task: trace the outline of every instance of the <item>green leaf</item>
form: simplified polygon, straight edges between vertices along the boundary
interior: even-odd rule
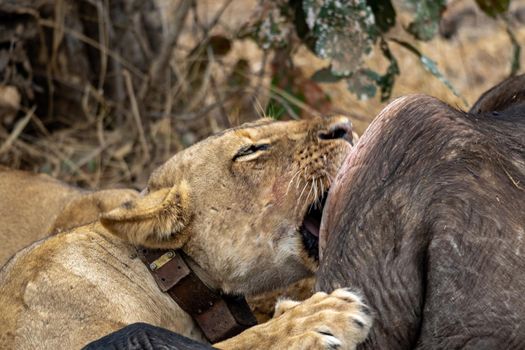
[[[311,80],[312,80],[319,83],[335,83],[347,77],[343,75],[337,75],[333,73],[331,67],[326,67],[317,71],[312,75]]]
[[[294,99],[298,101],[304,102],[305,98],[303,92],[298,89],[292,76],[273,75],[271,83],[271,88],[270,101],[269,101],[265,112],[267,116],[277,120],[281,119],[285,116],[295,118],[301,114],[301,109],[297,104],[292,102]]]
[[[394,26],[396,22],[396,13],[394,8],[390,0],[368,0],[367,3],[370,8],[371,8],[375,18],[375,22],[378,28],[384,33],[388,32],[388,30]]]
[[[461,95],[459,93],[451,83],[440,71],[437,66],[437,63],[427,56],[423,55],[419,50],[409,43],[395,38],[391,38],[390,40],[398,44],[412,53],[417,56],[425,69],[444,84],[454,95],[462,99],[466,106],[467,104],[465,98]]]
[[[316,40],[311,29],[307,23],[306,20],[305,6],[303,6],[303,0],[289,0],[289,5],[293,11],[293,21],[295,29],[297,35],[305,46],[310,50],[315,53],[315,44]],[[309,1],[311,0],[304,0]]]
[[[286,110],[284,106],[280,103],[275,100],[276,99],[271,99],[268,103],[266,108],[265,115],[275,120],[279,120],[286,114]]]
[[[87,168],[88,172],[92,174],[96,172],[97,168],[97,163],[95,159],[91,159],[87,164]]]
[[[376,82],[381,90],[381,101],[383,102],[389,99],[391,95],[395,81],[396,77],[400,72],[398,64],[396,59],[391,52],[389,47],[386,41],[381,37],[380,47],[383,54],[390,62],[390,63],[385,74],[380,77]]]
[[[509,7],[510,1],[511,0],[476,0],[477,5],[479,6],[481,10],[489,16],[494,18],[498,15],[503,13],[507,11]]]
[[[365,0],[344,1],[338,0],[325,0],[321,1],[311,0],[303,0],[303,8],[306,15],[305,21],[315,36],[315,52],[319,57],[331,59],[332,71],[336,75],[350,75],[358,69],[362,63],[363,55],[371,51],[371,45],[376,39],[380,31],[375,22],[374,15]]]
[[[398,64],[396,59],[392,54],[386,42],[382,38],[380,46],[384,56],[390,61],[390,63],[385,74],[383,75],[369,69],[362,70],[362,74],[365,74],[367,78],[375,83],[380,88],[381,94],[381,101],[383,102],[389,99],[391,95],[396,77],[400,73]],[[375,95],[375,86],[372,94],[372,89],[363,82],[366,80],[362,77],[358,77],[358,82],[352,81],[349,82],[349,89],[357,94],[362,99],[363,96],[367,97],[371,97]],[[359,89],[354,86],[358,85]]]
[[[442,13],[446,7],[446,0],[405,0],[410,7],[415,10],[415,17],[406,30],[413,35],[417,40],[427,41],[432,39],[438,31],[440,18]]]
[[[352,92],[361,100],[365,100],[374,97],[376,93],[377,88],[375,82],[381,77],[377,73],[371,70],[367,69],[360,69],[354,73],[347,79],[347,83],[348,89]]]
[[[381,94],[381,101],[389,100],[396,77],[400,72],[396,58],[393,56],[385,40],[382,37],[380,47],[384,55],[390,62],[388,67],[386,73],[382,75],[372,70],[364,68],[357,71],[350,75],[338,75],[333,72],[330,67],[326,67],[315,72],[311,79],[316,82],[334,83],[343,79],[347,80],[348,89],[355,94],[361,99],[367,99],[375,96],[378,87],[380,88]]]
[[[399,69],[397,61],[391,52],[385,40],[381,38],[380,47],[384,55],[390,62],[385,74],[383,75],[369,69],[361,69],[350,75],[335,75],[330,66],[323,68],[314,73],[311,79],[316,82],[329,83],[337,82],[343,79],[347,80],[348,89],[355,94],[361,99],[367,99],[375,96],[376,92],[378,86],[381,91],[381,102],[390,99],[396,75],[399,75]]]
[[[511,65],[511,69],[510,76],[515,76],[520,69],[520,67],[521,47],[514,33],[511,29],[510,26],[507,26],[507,34],[508,34],[512,44],[513,51]]]
[[[255,34],[255,40],[264,50],[271,49],[282,48],[288,45],[289,34],[291,29],[291,25],[285,16],[280,11],[278,7],[273,7],[257,26]]]

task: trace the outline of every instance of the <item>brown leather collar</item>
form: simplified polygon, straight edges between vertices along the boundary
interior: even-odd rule
[[[167,293],[176,303],[194,319],[210,342],[215,343],[236,335],[257,323],[244,297],[237,297],[220,294],[206,286],[189,267],[186,263],[180,251],[170,250],[159,250],[143,248],[137,248],[137,254],[147,267],[162,291]]]

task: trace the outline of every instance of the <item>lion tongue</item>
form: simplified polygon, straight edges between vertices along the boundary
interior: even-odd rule
[[[320,225],[320,221],[315,218],[311,217],[306,217],[304,221],[304,226],[310,233],[316,237],[319,237]]]

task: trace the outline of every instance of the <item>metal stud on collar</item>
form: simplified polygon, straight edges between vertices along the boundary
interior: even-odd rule
[[[169,250],[164,254],[151,263],[149,265],[150,271],[154,271],[160,268],[175,257],[175,253],[173,250]]]

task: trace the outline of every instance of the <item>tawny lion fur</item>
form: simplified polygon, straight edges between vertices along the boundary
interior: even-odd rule
[[[97,220],[100,214],[115,208],[137,196],[138,192],[131,189],[109,189],[97,191],[89,191],[78,188],[59,181],[45,174],[36,174],[0,166],[0,198],[4,199],[0,203],[0,239],[3,243],[0,249],[0,268],[13,255],[30,244],[49,235],[74,228]],[[278,299],[284,297],[296,300],[304,300],[313,294],[314,277],[310,277],[294,283],[287,287],[250,297],[248,301],[258,321],[263,322],[273,317],[275,305]]]
[[[323,137],[334,125],[348,123],[347,118],[335,117],[328,120],[319,119],[288,122],[273,122],[266,119],[226,131],[203,141],[176,155],[153,173],[142,195],[103,215],[99,221],[58,234],[22,250],[0,271],[0,348],[76,348],[130,323],[143,322],[167,328],[191,338],[204,341],[202,334],[190,318],[165,294],[160,291],[144,264],[136,258],[135,246],[183,250],[191,267],[208,286],[226,293],[250,295],[275,289],[311,275],[318,264],[305,248],[299,229],[307,210],[327,189],[351,146],[347,141],[337,137]],[[317,294],[302,304],[288,303],[279,309],[287,311],[265,324],[253,328],[217,346],[231,349],[272,347],[299,348],[304,341],[316,348],[329,348],[335,344],[351,350],[367,335],[371,320],[357,297],[346,291],[338,291],[331,295]]]
[[[130,189],[113,189],[97,191],[88,191],[75,187],[67,185],[44,174],[35,174],[23,171],[15,170],[0,166],[0,266],[4,265],[11,256],[26,246],[55,232],[83,225],[96,220],[100,214],[115,208],[121,204],[134,198],[139,193]]]

